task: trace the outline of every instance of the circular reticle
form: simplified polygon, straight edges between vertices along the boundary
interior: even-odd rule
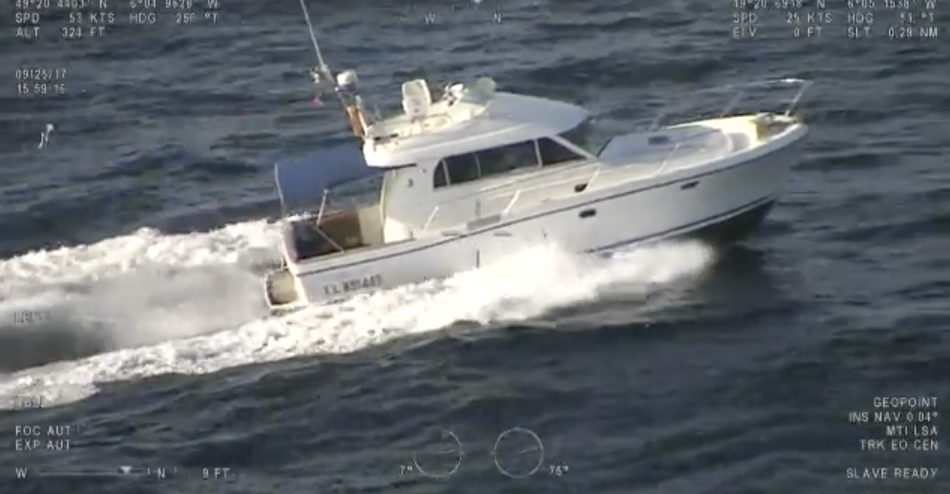
[[[530,477],[541,468],[544,458],[543,444],[539,436],[529,429],[517,427],[508,430],[499,435],[493,448],[493,455],[496,466],[502,474],[515,479]]]
[[[423,475],[434,478],[445,478],[455,473],[461,464],[464,454],[460,440],[453,432],[445,429],[440,429],[428,442],[424,449],[413,453],[413,462],[417,470]]]

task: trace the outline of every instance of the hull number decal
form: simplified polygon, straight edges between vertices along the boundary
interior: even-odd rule
[[[381,287],[383,279],[381,275],[377,274],[371,276],[349,280],[324,286],[324,291],[326,296],[337,296],[359,291]]]

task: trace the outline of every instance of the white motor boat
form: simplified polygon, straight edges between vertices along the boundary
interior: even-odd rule
[[[425,79],[402,83],[402,112],[390,118],[371,118],[357,90],[355,72],[345,71],[332,78],[321,58],[320,72],[332,81],[362,146],[340,146],[301,160],[276,165],[276,183],[286,218],[283,227],[283,266],[265,276],[264,289],[267,305],[276,313],[382,289],[444,277],[485,265],[535,243],[554,242],[574,252],[597,253],[684,236],[694,236],[715,242],[735,242],[756,229],[780,197],[789,168],[800,159],[800,145],[809,128],[793,111],[811,82],[797,79],[781,79],[716,88],[733,94],[727,107],[714,118],[662,126],[662,115],[643,131],[610,137],[601,144],[593,142],[591,114],[580,106],[538,97],[498,91],[492,78],[448,86],[441,98],[433,98]],[[732,114],[732,109],[749,90],[791,86],[796,91],[783,111]]]

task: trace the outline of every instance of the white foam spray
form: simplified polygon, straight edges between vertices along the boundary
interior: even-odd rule
[[[34,314],[34,319],[96,334],[118,348],[154,343],[172,338],[187,337],[232,327],[267,313],[259,295],[259,283],[250,266],[276,255],[276,236],[272,234],[273,226],[263,222],[236,224],[207,234],[163,235],[154,230],[146,229],[91,245],[34,252],[0,262],[0,327],[4,331],[31,331],[35,325],[18,321],[25,314]]]
[[[33,253],[0,262],[0,313],[28,304],[57,303],[111,333],[116,350],[79,360],[52,364],[0,377],[0,407],[9,407],[18,396],[42,397],[47,404],[72,402],[94,394],[99,383],[170,373],[200,374],[245,364],[274,361],[305,355],[350,352],[397,338],[437,330],[458,321],[503,322],[537,318],[552,309],[594,300],[606,292],[646,292],[661,284],[699,272],[712,261],[712,249],[693,243],[648,247],[605,259],[570,254],[552,245],[536,246],[479,270],[461,273],[445,281],[417,284],[353,298],[336,305],[316,306],[279,318],[265,316],[257,276],[252,266],[277,254],[272,225],[260,221],[232,225],[210,233],[164,236],[148,229],[88,246]]]

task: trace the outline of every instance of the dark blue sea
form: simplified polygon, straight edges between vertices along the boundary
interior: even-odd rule
[[[6,0],[0,8],[0,387],[0,493],[272,493],[569,493],[573,494],[942,493],[950,492],[950,336],[950,13],[945,1],[757,1],[512,0],[505,2],[310,1],[310,9],[325,56],[335,69],[357,68],[364,91],[398,103],[399,82],[422,75],[440,83],[492,75],[500,88],[582,103],[611,126],[633,128],[659,100],[679,101],[705,87],[771,77],[801,77],[816,81],[800,108],[812,131],[783,198],[757,233],[730,251],[688,243],[649,247],[597,262],[550,247],[516,253],[501,263],[433,285],[409,286],[276,318],[266,314],[259,278],[278,259],[273,162],[345,141],[349,131],[334,101],[315,109],[308,70],[316,63],[300,8],[295,0],[156,1],[75,2]],[[153,24],[131,24],[136,12],[158,13]],[[16,13],[41,13],[38,34],[31,18]],[[112,23],[89,14],[113,13]]]

